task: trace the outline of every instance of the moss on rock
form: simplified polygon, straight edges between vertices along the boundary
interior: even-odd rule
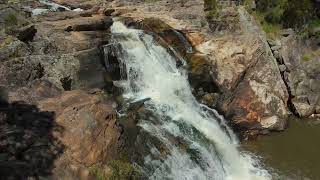
[[[143,29],[151,31],[156,33],[160,33],[166,30],[171,29],[171,27],[159,19],[157,18],[147,18],[142,21],[142,27]]]
[[[131,164],[130,163],[119,160],[114,160],[109,163],[110,171],[108,175],[108,178],[111,180],[115,180],[130,179],[134,180],[139,179],[140,175],[141,174],[139,170]]]
[[[0,49],[6,46],[14,41],[14,38],[12,36],[8,36],[6,37],[2,40],[0,40]]]

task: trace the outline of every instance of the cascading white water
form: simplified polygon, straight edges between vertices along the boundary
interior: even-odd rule
[[[114,42],[121,44],[117,52],[118,59],[125,65],[124,71],[127,79],[124,84],[125,96],[129,99],[138,100],[146,98],[151,98],[145,104],[146,108],[152,112],[157,118],[157,122],[146,119],[140,119],[139,125],[152,136],[157,138],[170,151],[164,155],[156,146],[150,146],[151,155],[144,157],[145,166],[151,167],[152,171],[145,170],[150,179],[170,179],[203,180],[207,179],[220,180],[242,180],[271,179],[268,172],[257,167],[257,163],[248,154],[240,153],[237,148],[237,141],[235,136],[225,123],[223,118],[218,115],[216,111],[198,103],[192,93],[185,70],[176,68],[176,57],[174,57],[164,48],[156,43],[151,36],[144,33],[140,30],[132,29],[128,28],[120,22],[115,22],[111,28]],[[183,141],[183,145],[176,143],[173,139],[179,139]],[[152,158],[154,154],[161,158]]]

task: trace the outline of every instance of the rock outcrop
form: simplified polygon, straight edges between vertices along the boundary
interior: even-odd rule
[[[282,130],[285,128],[288,115],[287,107],[288,95],[285,85],[282,80],[281,75],[276,62],[267,43],[265,36],[251,17],[247,14],[245,10],[240,8],[239,10],[239,18],[238,23],[241,28],[236,31],[241,32],[237,35],[229,34],[207,41],[195,47],[202,55],[209,57],[209,62],[213,65],[211,69],[212,81],[219,90],[218,92],[222,92],[215,107],[225,114],[226,118],[231,120],[234,128],[241,132],[250,132],[250,134],[264,131],[265,130]]]
[[[225,114],[227,118],[233,120],[236,128],[251,129],[259,129],[282,130],[285,126],[285,121],[287,114],[286,106],[287,96],[280,74],[277,67],[274,63],[272,55],[269,54],[268,50],[263,41],[252,36],[245,35],[234,38],[223,38],[209,42],[197,48],[204,53],[209,53],[211,62],[216,66],[212,70],[214,82],[222,94],[220,101],[217,105]]]
[[[55,122],[65,130],[61,133],[57,132],[53,136],[57,138],[65,147],[64,153],[55,162],[55,168],[53,171],[54,176],[64,179],[81,177],[88,180],[90,173],[89,168],[97,164],[104,164],[118,157],[119,153],[123,144],[122,133],[122,129],[117,122],[117,116],[112,106],[112,101],[105,101],[101,95],[93,95],[77,90],[63,93],[61,96],[44,100],[39,102],[39,108],[43,111],[55,112]]]
[[[320,64],[319,53],[317,49],[307,44],[294,35],[289,35],[291,36],[281,38],[281,42],[282,46],[280,50],[280,54],[284,67],[284,80],[290,90],[291,99],[292,107],[292,111],[301,117],[309,117],[313,115],[319,114],[320,100]]]
[[[235,129],[242,134],[255,134],[264,133],[274,130],[282,130],[286,127],[286,123],[289,112],[287,108],[288,94],[285,84],[282,79],[277,63],[268,44],[264,33],[255,22],[245,9],[232,7],[228,9],[231,18],[232,16],[233,28],[223,27],[223,33],[218,29],[213,30],[210,25],[205,23],[201,26],[192,26],[194,21],[186,18],[177,18],[173,15],[177,12],[169,8],[175,4],[170,2],[163,9],[159,9],[160,13],[155,14],[146,8],[147,5],[135,6],[135,11],[130,11],[122,14],[120,16],[129,17],[138,22],[142,22],[147,31],[156,32],[166,43],[170,45],[186,59],[189,76],[189,81],[194,89],[194,93],[199,100],[212,107],[216,108],[225,115]],[[193,47],[193,51],[188,53],[186,47],[182,45],[178,34],[170,33],[170,28],[182,33]],[[194,0],[192,8],[204,7],[202,2]],[[200,19],[205,18],[205,12],[196,14],[194,19]],[[188,6],[182,6],[179,11],[184,10],[192,13]],[[225,17],[229,13],[225,10]],[[153,20],[149,21],[152,14]]]
[[[104,15],[103,11],[99,12],[99,8],[87,5],[80,6],[86,10],[78,11],[48,12],[40,15],[32,16],[30,11],[24,7],[41,8],[45,5],[33,1],[29,1],[13,4],[8,3],[0,4],[0,26],[7,28],[0,32],[0,150],[0,179],[20,179],[49,177],[55,179],[96,179],[97,173],[91,169],[97,166],[108,166],[113,160],[117,159],[124,144],[123,129],[118,123],[118,118],[113,106],[114,102],[101,89],[105,88],[105,75],[106,71],[103,59],[104,54],[101,47],[109,41],[109,28],[113,22],[111,17]],[[91,5],[99,5],[95,2],[91,1]],[[73,89],[85,89],[86,91],[77,90]],[[64,4],[70,8],[69,4]]]
[[[68,16],[55,12],[38,17],[31,29],[18,32],[17,37],[11,36],[5,37],[6,42],[0,50],[1,51],[0,84],[7,86],[9,88],[15,88],[24,86],[36,79],[44,79],[48,80],[60,88],[67,90],[78,88],[102,88],[104,85],[104,77],[103,54],[100,49],[103,44],[107,43],[108,37],[108,29],[112,24],[111,18],[104,15],[90,15],[89,17],[73,16]],[[19,39],[19,37],[29,41],[27,44]],[[27,32],[32,31],[32,33]]]
[[[0,162],[0,167],[10,168],[15,166],[21,169],[31,162],[32,167],[40,166],[34,174],[23,172],[21,176],[33,177],[48,176],[65,179],[79,177],[86,179],[93,178],[90,168],[99,165],[103,166],[119,156],[120,149],[125,145],[124,134],[136,136],[138,132],[134,118],[123,126],[130,130],[126,133],[118,123],[112,100],[106,97],[106,92],[118,95],[112,92],[113,80],[119,80],[119,67],[108,69],[106,59],[110,35],[109,29],[113,22],[114,17],[132,28],[139,28],[154,36],[158,43],[168,48],[169,53],[183,58],[177,60],[177,66],[187,69],[190,84],[197,99],[208,106],[216,109],[225,116],[231,126],[244,138],[263,133],[282,130],[286,127],[288,115],[292,112],[301,117],[309,117],[320,113],[319,51],[302,48],[301,42],[293,34],[293,30],[285,31],[281,40],[267,40],[265,34],[243,7],[227,6],[217,14],[206,7],[203,0],[175,1],[130,1],[118,0],[114,1],[56,0],[52,1],[64,6],[49,5],[30,0],[13,4],[10,2],[0,3],[0,26],[4,28],[0,32],[0,103],[3,107],[0,112],[0,123],[4,133],[0,135],[0,147],[4,147],[5,159],[10,162],[8,167]],[[51,148],[42,148],[38,151],[35,147],[38,141],[45,141]],[[116,57],[109,56],[110,64],[117,67]],[[49,166],[39,165],[41,157]],[[36,7],[41,13],[33,12]]]

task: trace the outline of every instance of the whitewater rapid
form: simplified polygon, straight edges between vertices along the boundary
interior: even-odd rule
[[[145,107],[157,117],[155,121],[147,118],[139,120],[139,125],[152,136],[158,139],[165,147],[170,152],[165,155],[161,156],[161,150],[155,146],[150,146],[151,154],[144,157],[144,164],[143,171],[149,179],[206,180],[259,180],[272,179],[267,171],[259,167],[259,163],[255,161],[253,157],[248,154],[239,152],[237,139],[233,132],[226,124],[224,119],[216,111],[198,103],[192,93],[185,70],[177,68],[176,63],[176,58],[165,48],[156,43],[151,35],[145,34],[142,30],[132,29],[128,28],[120,22],[115,22],[111,28],[112,36],[114,42],[120,45],[117,49],[117,58],[125,65],[121,68],[126,79],[123,85],[124,89],[124,95],[127,99],[136,100],[147,98],[151,99],[145,103]],[[183,145],[174,142],[172,139],[181,139]],[[156,155],[162,158],[153,158]]]

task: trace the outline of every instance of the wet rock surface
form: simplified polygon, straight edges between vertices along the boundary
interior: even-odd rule
[[[269,46],[265,35],[250,15],[242,8],[229,8],[227,15],[234,18],[228,20],[232,21],[233,28],[226,27],[214,30],[210,26],[210,21],[202,26],[193,26],[192,20],[185,18],[178,19],[173,15],[177,12],[168,8],[175,4],[170,3],[158,10],[164,12],[156,15],[144,5],[136,6],[136,10],[123,13],[120,15],[131,18],[134,21],[142,22],[147,31],[156,32],[166,43],[170,45],[186,59],[186,67],[188,70],[189,80],[194,90],[194,94],[199,100],[210,106],[218,109],[221,113],[225,115],[235,129],[242,134],[259,133],[263,134],[271,130],[283,130],[286,126],[286,122],[289,112],[287,106],[289,97],[285,83],[284,83],[276,60],[273,55],[274,51],[280,51],[279,46],[273,47],[273,50]],[[186,48],[182,44],[177,35],[173,33],[164,35],[169,29],[175,29],[182,33],[193,47],[193,52],[188,55]],[[194,1],[194,9],[204,5],[199,1]],[[205,13],[195,15],[197,19],[205,18]],[[184,6],[180,8],[192,13],[193,11]],[[153,15],[151,22],[149,16]],[[122,8],[126,7],[125,3]]]

